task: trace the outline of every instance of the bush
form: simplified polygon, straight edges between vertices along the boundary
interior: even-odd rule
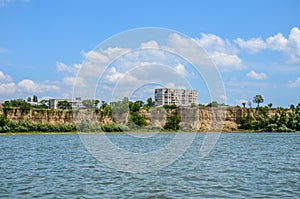
[[[111,123],[113,124],[102,124],[101,127],[102,131],[107,132],[125,132],[130,130],[128,126],[119,124]]]
[[[146,125],[146,121],[144,117],[142,115],[135,112],[131,114],[130,118],[134,124],[140,127],[144,126]]]
[[[168,118],[166,124],[165,122],[164,129],[167,130],[177,130],[175,131],[179,130],[180,126],[179,124],[180,122],[180,118],[179,118],[176,116],[172,116]]]
[[[163,108],[166,109],[176,109],[178,107],[174,104],[170,105],[163,105]]]

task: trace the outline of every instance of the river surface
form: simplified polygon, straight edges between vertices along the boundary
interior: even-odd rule
[[[299,198],[300,194],[300,133],[222,133],[215,146],[205,158],[199,158],[199,151],[204,138],[205,134],[197,134],[193,142],[183,155],[171,164],[163,168],[146,173],[136,173],[119,171],[109,167],[91,155],[77,134],[70,135],[16,135],[0,136],[0,198],[289,198]],[[147,150],[154,150],[160,147],[165,147],[177,134],[158,134],[143,138],[138,138],[124,134],[113,134],[107,136],[112,142],[124,149],[136,153],[147,153]]]

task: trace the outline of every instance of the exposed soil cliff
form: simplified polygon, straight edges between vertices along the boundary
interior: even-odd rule
[[[228,131],[237,130],[240,119],[248,113],[255,118],[258,114],[256,109],[232,108],[221,108],[223,107],[215,108],[203,107],[199,108],[185,107],[187,108],[169,109],[158,108],[147,110],[141,110],[140,112],[146,119],[146,121],[149,126],[162,128],[166,122],[168,117],[173,116],[178,116],[181,120],[180,126],[184,129],[199,131]],[[99,110],[95,111],[87,109],[75,110],[74,111],[68,110],[53,110],[33,109],[25,110],[14,108],[10,109],[0,109],[0,115],[4,114],[7,119],[19,122],[28,121],[35,123],[54,124],[73,124],[84,120],[97,121],[104,124],[116,123],[125,124],[128,122],[129,114],[128,112],[118,113],[112,111],[113,114],[105,115]],[[272,114],[272,110],[270,110],[270,114]]]

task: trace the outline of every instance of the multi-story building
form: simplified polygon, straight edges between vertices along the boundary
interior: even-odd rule
[[[50,99],[49,102],[49,107],[52,109],[58,109],[58,103],[64,101],[65,101],[69,102],[73,109],[76,109],[85,108],[85,107],[82,102],[81,98],[78,98],[74,99]]]
[[[155,105],[158,106],[168,105],[185,106],[190,106],[198,103],[198,93],[196,90],[180,89],[162,88],[158,88],[160,89],[155,89]]]

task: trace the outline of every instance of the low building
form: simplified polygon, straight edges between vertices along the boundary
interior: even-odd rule
[[[50,99],[49,102],[49,108],[54,109],[58,109],[58,106],[59,102],[66,101],[71,104],[72,109],[76,109],[85,108],[85,107],[82,102],[81,98],[77,98],[73,99]]]
[[[196,90],[180,89],[162,88],[158,88],[160,89],[155,89],[155,105],[158,106],[168,105],[185,106],[190,106],[194,104],[198,104],[198,93]]]

